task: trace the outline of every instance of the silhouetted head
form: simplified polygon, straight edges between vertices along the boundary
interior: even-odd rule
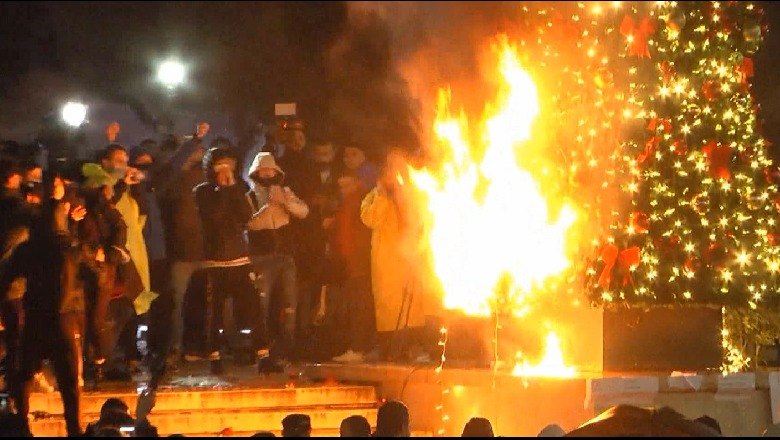
[[[311,425],[310,416],[303,414],[291,414],[282,419],[282,424],[283,428],[282,433],[282,437],[311,437]]]
[[[365,417],[358,415],[354,415],[344,419],[340,426],[340,437],[371,437],[371,428],[369,422]]]
[[[401,401],[388,401],[381,406],[378,411],[377,418],[376,437],[410,437],[409,416],[408,408]]]
[[[461,437],[494,437],[493,427],[488,419],[480,417],[472,417],[465,425]]]

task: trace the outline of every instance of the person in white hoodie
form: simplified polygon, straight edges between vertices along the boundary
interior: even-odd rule
[[[295,338],[296,310],[298,302],[296,267],[290,248],[289,225],[291,216],[300,219],[307,217],[309,210],[307,204],[297,197],[291,189],[282,185],[285,173],[277,164],[272,154],[267,152],[260,152],[255,157],[249,169],[249,177],[253,188],[246,194],[254,213],[247,226],[247,233],[250,255],[256,273],[261,275],[261,298],[266,322],[271,323],[268,319],[271,304],[279,303],[284,313],[280,325],[280,344],[276,344],[278,357],[283,358],[289,355]],[[280,294],[278,298],[271,297]]]

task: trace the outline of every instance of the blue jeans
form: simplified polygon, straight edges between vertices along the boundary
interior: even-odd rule
[[[278,310],[282,312],[280,316],[281,322],[278,323],[278,336],[279,344],[275,344],[278,351],[288,354],[295,341],[296,315],[298,304],[298,294],[296,270],[295,262],[291,256],[283,254],[252,255],[251,259],[257,276],[255,281],[261,298],[261,305],[264,321],[271,327],[275,324],[271,310]]]

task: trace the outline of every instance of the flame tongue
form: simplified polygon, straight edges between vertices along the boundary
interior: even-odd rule
[[[574,368],[566,366],[560,346],[560,342],[555,332],[550,332],[547,336],[545,354],[542,360],[536,365],[530,365],[526,360],[518,359],[522,364],[518,363],[511,374],[515,376],[534,377],[574,377],[576,373]],[[518,352],[518,358],[522,355]]]
[[[462,310],[470,314],[487,315],[491,314],[491,302],[497,293],[510,296],[515,306],[521,307],[533,286],[562,271],[570,265],[565,255],[565,235],[575,219],[574,211],[567,206],[562,209],[557,220],[550,222],[548,205],[532,175],[518,166],[517,152],[531,136],[531,127],[540,110],[536,89],[532,79],[519,63],[515,49],[502,37],[498,46],[502,84],[496,104],[488,106],[481,128],[481,145],[472,145],[469,141],[469,124],[465,116],[452,117],[449,110],[450,92],[442,90],[439,95],[439,112],[434,127],[439,146],[447,159],[436,175],[427,170],[411,171],[411,177],[417,187],[424,193],[428,212],[429,240],[433,256],[434,270],[443,287],[445,308]],[[481,161],[474,158],[482,150]],[[499,285],[507,292],[496,292]]]
[[[500,82],[496,101],[486,107],[477,137],[469,133],[470,125],[465,113],[455,117],[450,112],[451,91],[441,90],[438,97],[438,113],[434,126],[436,153],[442,162],[435,172],[428,169],[410,170],[410,180],[423,196],[427,237],[432,255],[433,270],[442,288],[445,309],[461,310],[470,315],[487,316],[499,309],[521,315],[527,310],[530,296],[544,280],[561,272],[571,264],[566,257],[566,234],[576,218],[575,211],[565,204],[555,219],[550,219],[548,204],[539,189],[539,184],[529,172],[519,166],[518,155],[531,138],[533,124],[540,110],[536,87],[531,77],[521,66],[516,51],[506,37],[500,37],[494,48],[499,58]],[[559,351],[556,358],[546,358],[541,367],[555,371],[553,363],[565,368]]]

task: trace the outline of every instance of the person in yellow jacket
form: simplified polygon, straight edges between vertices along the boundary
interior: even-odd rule
[[[371,253],[371,275],[375,306],[376,324],[381,350],[385,356],[396,349],[390,346],[401,330],[407,336],[413,337],[421,335],[425,322],[424,300],[417,275],[413,268],[416,251],[416,241],[408,208],[403,201],[408,189],[404,186],[402,177],[403,163],[401,157],[391,154],[388,158],[388,162],[374,189],[366,195],[361,204],[361,218],[364,224],[372,230]]]
[[[150,290],[150,278],[148,256],[143,234],[146,216],[140,214],[139,205],[129,192],[129,186],[139,183],[144,176],[140,171],[127,166],[129,158],[127,149],[117,144],[111,144],[105,150],[101,158],[101,163],[88,163],[83,165],[82,173],[86,179],[85,186],[91,188],[96,188],[108,185],[113,188],[114,195],[112,201],[127,226],[127,250],[140,278],[143,290],[133,303],[136,313],[142,315],[148,311],[152,301],[158,296]]]

